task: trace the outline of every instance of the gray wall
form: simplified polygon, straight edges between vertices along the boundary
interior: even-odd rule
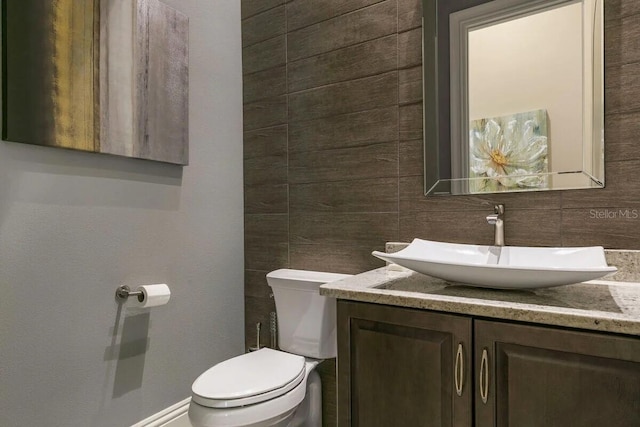
[[[242,0],[243,34],[245,185],[245,291],[247,344],[255,340],[254,322],[266,324],[273,305],[264,277],[266,270],[283,267],[355,273],[384,265],[369,254],[375,249],[383,250],[385,241],[409,241],[415,237],[445,241],[484,244],[493,242],[493,230],[484,219],[496,203],[506,204],[506,242],[511,245],[569,246],[576,245],[602,245],[608,248],[640,249],[640,219],[631,217],[601,218],[601,213],[640,210],[640,150],[636,141],[640,126],[640,44],[630,42],[640,35],[640,3],[636,0],[608,0],[606,4],[606,189],[426,198],[423,193],[421,51],[421,0]],[[335,424],[332,368],[322,370],[326,426]]]
[[[240,3],[236,0],[172,0],[167,2],[190,17],[190,165],[184,168],[145,161],[4,142],[0,143],[0,425],[5,426],[128,426],[189,396],[192,380],[212,364],[243,351],[242,136],[240,30]],[[169,283],[173,295],[168,305],[137,314],[120,310],[113,297],[118,284]]]

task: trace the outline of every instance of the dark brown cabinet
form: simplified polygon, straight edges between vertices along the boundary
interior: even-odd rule
[[[474,319],[464,316],[340,300],[338,306],[338,427],[415,426],[498,427],[640,427],[640,338]]]
[[[595,333],[490,321],[476,320],[474,324],[475,356],[475,369],[478,379],[478,391],[475,395],[476,426],[521,427],[557,426],[612,427],[640,427],[640,339]],[[482,359],[484,354],[486,362],[483,366]]]
[[[358,303],[338,300],[338,426],[383,427],[405,426],[418,427],[448,426],[469,427],[472,420],[471,366],[472,320],[466,317],[372,304]]]

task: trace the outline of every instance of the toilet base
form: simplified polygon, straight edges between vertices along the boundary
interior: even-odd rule
[[[319,374],[313,369],[308,375],[305,399],[301,403],[295,411],[294,417],[290,421],[287,427],[322,427],[322,397],[321,380]]]
[[[202,406],[192,401],[190,405],[188,416],[190,421],[193,426],[223,426],[246,427],[289,427],[296,413],[296,407],[290,410],[269,419],[247,424],[248,423],[228,423],[213,414],[210,409]]]

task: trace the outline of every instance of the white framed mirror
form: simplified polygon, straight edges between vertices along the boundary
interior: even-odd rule
[[[425,0],[425,62],[425,194],[475,194],[585,188],[602,188],[604,184],[603,0],[453,0],[442,9],[443,0]],[[443,72],[450,76],[448,93],[443,93]],[[443,46],[443,39],[447,39],[448,46]]]

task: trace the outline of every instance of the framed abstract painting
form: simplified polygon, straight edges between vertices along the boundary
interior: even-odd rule
[[[117,155],[184,165],[188,164],[188,18],[157,0],[2,0],[2,29],[3,139],[8,141]]]

